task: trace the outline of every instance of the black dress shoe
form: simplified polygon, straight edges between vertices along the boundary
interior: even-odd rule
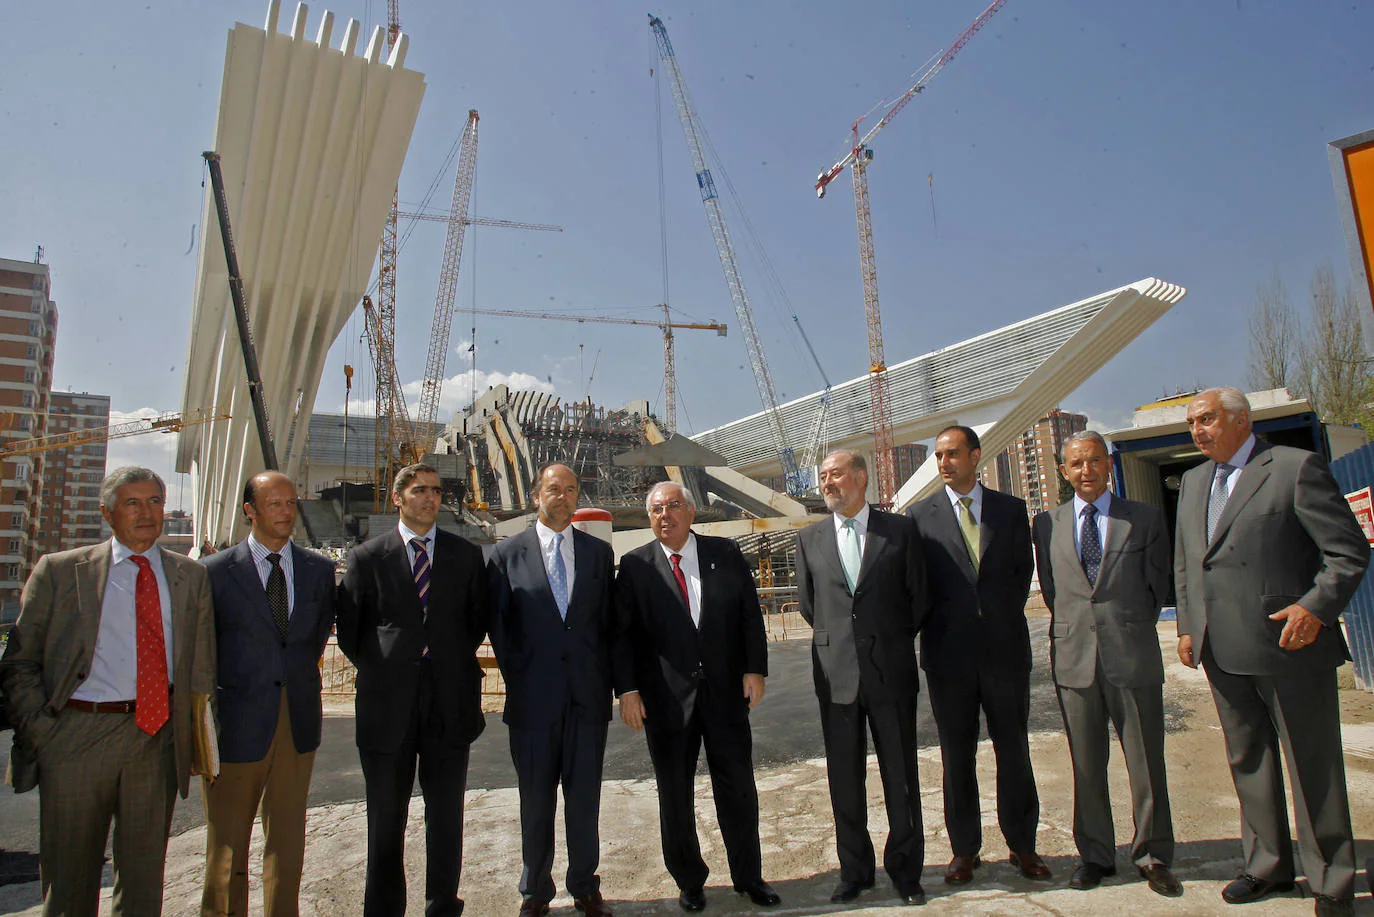
[[[1339,899],[1322,895],[1316,895],[1315,912],[1316,917],[1346,917],[1354,914],[1354,903],[1353,898]]]
[[[747,895],[756,906],[767,907],[778,905],[781,901],[780,897],[767,882],[760,879],[755,881],[733,885],[733,889],[737,894]]]
[[[1078,890],[1089,890],[1099,886],[1103,878],[1116,875],[1117,870],[1114,866],[1106,867],[1090,862],[1085,862],[1074,871],[1069,883],[1069,887]]]
[[[899,896],[904,905],[909,906],[924,906],[927,900],[924,891],[920,885],[899,892]]]
[[[693,889],[684,889],[680,892],[678,903],[682,910],[689,912],[695,912],[702,911],[706,906],[706,900],[703,887]]]
[[[1290,891],[1296,887],[1292,880],[1271,882],[1243,873],[1225,887],[1222,892],[1223,900],[1229,904],[1242,904],[1257,901],[1271,894]]]
[[[540,917],[549,913],[549,903],[531,896],[526,896],[522,901],[521,908],[519,912],[520,917]]]
[[[864,890],[873,889],[875,880],[871,878],[864,882],[855,882],[842,879],[835,888],[829,900],[834,903],[843,903],[855,901]]]
[[[1146,879],[1150,889],[1156,893],[1168,897],[1177,897],[1183,895],[1183,887],[1168,867],[1162,864],[1154,864],[1139,867],[1139,871],[1142,877]]]

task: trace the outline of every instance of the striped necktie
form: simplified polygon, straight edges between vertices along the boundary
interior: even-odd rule
[[[426,548],[426,539],[414,538],[409,542],[415,553],[413,565],[413,575],[420,603],[423,611],[427,614],[431,567],[429,554]]]

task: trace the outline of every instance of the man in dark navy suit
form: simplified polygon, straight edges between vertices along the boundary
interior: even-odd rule
[[[563,787],[568,861],[566,887],[578,910],[590,917],[612,914],[599,891],[599,808],[602,770],[613,688],[617,696],[634,687],[626,625],[612,606],[613,552],[608,544],[570,526],[579,495],[578,481],[567,466],[555,464],[540,471],[535,499],[539,516],[535,526],[498,544],[489,555],[488,570],[492,609],[491,640],[507,689],[504,716],[519,786],[523,868],[519,889],[523,897],[520,915],[545,915],[555,893],[552,872],[557,791]]]
[[[754,779],[749,711],[763,698],[767,671],[767,644],[757,592],[749,566],[733,540],[692,533],[696,507],[690,492],[670,480],[653,486],[645,502],[656,540],[624,555],[617,580],[617,601],[630,623],[636,691],[621,695],[621,717],[631,728],[645,730],[657,784],[664,863],[681,890],[679,903],[684,911],[701,911],[706,905],[704,886],[709,870],[701,854],[695,826],[694,789],[698,758],[703,742],[734,890],[762,908],[780,903],[780,898],[762,878],[757,793]]]
[[[466,539],[436,527],[442,488],[437,470],[426,464],[413,464],[397,472],[391,498],[399,510],[398,524],[351,551],[339,595],[338,644],[356,667],[356,735],[365,783],[368,830],[368,856],[363,908],[364,917],[397,917],[406,907],[403,856],[404,835],[417,767],[425,807],[426,917],[454,917],[464,910],[458,892],[462,858],[463,810],[470,745],[485,727],[480,707],[481,668],[475,654],[486,633],[488,608],[481,550]]]
[[[271,470],[252,477],[244,487],[243,510],[252,530],[235,548],[210,555],[205,561],[213,596],[217,650],[219,741],[222,765],[218,779],[203,782],[207,825],[206,877],[201,910],[203,917],[247,914],[247,862],[254,819],[261,805],[264,835],[263,894],[267,917],[292,917],[297,914],[305,841],[306,807],[316,748],[320,745],[322,711],[319,661],[335,618],[334,564],[328,559],[291,543],[298,512],[296,488],[286,475]]]

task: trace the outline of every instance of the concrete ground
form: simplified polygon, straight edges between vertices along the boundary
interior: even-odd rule
[[[1072,790],[1068,753],[1045,676],[1044,638],[1037,639],[1037,687],[1033,694],[1032,750],[1041,797],[1040,847],[1055,875],[1049,883],[1021,880],[1009,866],[994,817],[992,748],[980,748],[979,773],[984,793],[984,863],[971,885],[955,891],[939,879],[950,854],[942,823],[939,750],[923,713],[920,755],[926,834],[926,912],[1004,915],[1188,914],[1237,913],[1220,900],[1219,890],[1240,868],[1238,811],[1214,708],[1203,675],[1174,663],[1167,668],[1168,764],[1178,850],[1174,866],[1186,889],[1179,900],[1151,894],[1118,846],[1118,874],[1093,892],[1076,892],[1065,887],[1077,860],[1071,836]],[[837,879],[834,839],[805,643],[774,644],[772,677],[755,725],[765,875],[784,900],[771,914],[883,914],[899,905],[885,876],[853,906],[830,905],[827,898]],[[676,889],[662,868],[654,791],[641,738],[617,723],[613,726],[602,799],[602,889],[618,915],[677,914]],[[505,737],[497,723],[477,742],[467,804],[465,866],[461,891],[470,915],[514,915],[519,906],[518,802],[503,756]],[[312,808],[302,900],[303,915],[359,914],[365,863],[365,811],[356,788],[356,760],[335,747],[321,769],[327,796],[339,797]],[[1374,695],[1350,689],[1342,692],[1347,772],[1359,861],[1374,855]],[[178,831],[169,846],[165,913],[174,917],[197,913],[202,874],[204,830],[195,799],[179,803]],[[710,798],[709,780],[702,777],[697,788],[703,850],[714,873],[708,884],[708,914],[749,914],[758,910],[731,892]],[[423,913],[423,804],[416,798],[408,834],[411,914]],[[0,837],[7,849],[34,850],[25,843],[30,796],[0,798]],[[39,915],[37,882],[0,887],[0,913]],[[1300,890],[1245,907],[1243,917],[1312,913]],[[1111,768],[1119,846],[1131,838],[1125,771],[1117,755]],[[870,825],[879,849],[886,830],[875,761],[870,759]],[[1374,905],[1361,872],[1356,915],[1374,915]],[[328,724],[337,745],[350,738],[351,721],[344,716]],[[1173,624],[1161,624],[1160,639],[1166,662],[1174,659]],[[260,908],[260,849],[253,860],[253,908]],[[555,899],[555,914],[574,915],[569,898]],[[100,913],[109,914],[109,882]],[[555,879],[564,867],[560,843]],[[1042,636],[1045,622],[1036,621],[1032,631]]]

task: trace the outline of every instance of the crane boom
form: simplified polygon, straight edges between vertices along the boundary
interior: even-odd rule
[[[728,329],[726,325],[713,322],[707,323],[676,323],[671,321],[669,307],[664,303],[656,307],[664,310],[664,319],[660,321],[615,317],[582,315],[565,313],[551,313],[527,310],[492,310],[482,309],[464,310],[483,315],[584,322],[624,324],[656,327],[662,331],[664,343],[664,384],[665,388],[664,421],[668,430],[676,429],[676,385],[673,329],[704,330],[716,331],[719,336],[726,336]]]
[[[460,216],[456,217],[450,213],[426,212],[410,212],[398,211],[397,217],[421,221],[450,223],[458,222],[465,226],[480,226],[498,228],[563,232],[563,227],[557,225],[514,221],[494,218]]]
[[[227,412],[202,409],[184,415],[177,412],[165,412],[154,417],[144,418],[105,427],[83,429],[22,441],[11,447],[0,451],[0,459],[61,449],[91,443],[95,443],[158,431],[167,432],[178,432],[184,427],[230,418]]]
[[[429,429],[437,420],[439,400],[444,380],[462,247],[467,221],[461,218],[466,216],[470,200],[478,146],[478,111],[472,108],[461,139],[442,264],[417,419],[419,429]]]
[[[721,265],[743,335],[766,418],[780,459],[789,494],[800,495],[803,487],[795,453],[787,441],[773,381],[754,321],[748,298],[711,173],[706,163],[696,115],[664,24],[660,18],[650,15],[650,27],[656,39],[660,57],[668,71],[672,92],[696,174],[696,178]]]
[[[944,68],[1009,0],[994,0],[960,35],[951,46],[937,57],[918,77],[915,83],[893,103],[874,126],[860,140],[858,130],[863,118],[856,120],[851,127],[852,141],[850,150],[837,162],[818,176],[815,187],[818,197],[824,197],[827,187],[845,167],[849,167],[876,135]]]
[[[862,117],[851,125],[851,148],[840,160],[819,175],[814,186],[818,197],[824,197],[828,185],[847,166],[852,174],[870,362],[870,395],[874,443],[874,459],[878,504],[885,507],[889,504],[897,489],[894,453],[895,445],[888,377],[882,328],[867,172],[873,153],[869,143],[963,48],[1008,1],[994,0],[968,28],[919,75],[915,83],[892,104],[873,127],[860,139],[859,132]]]

